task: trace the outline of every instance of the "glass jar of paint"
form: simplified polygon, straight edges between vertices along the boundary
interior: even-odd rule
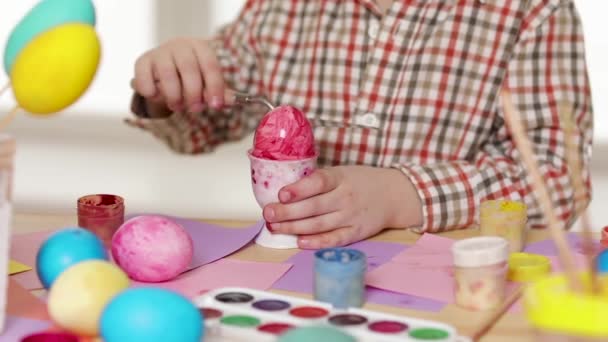
[[[124,213],[125,207],[123,198],[119,196],[106,194],[95,194],[84,196],[78,199],[77,203],[78,223],[79,227],[89,230],[95,234],[109,247],[113,235],[116,231],[124,222]]]
[[[481,234],[485,236],[499,236],[508,240],[510,252],[522,252],[526,241],[527,207],[524,203],[516,201],[506,200],[488,200],[482,202],[480,206],[479,225]]]
[[[0,336],[4,330],[5,318],[5,312],[4,310],[7,300],[8,276],[9,254],[9,245],[11,232],[12,218],[12,199],[14,154],[16,149],[15,139],[9,135],[4,134],[0,134],[0,271],[2,275],[0,282],[0,311]]]
[[[591,277],[587,272],[579,275],[585,291],[575,292],[569,287],[567,278],[562,274],[555,274],[549,275],[528,285],[524,291],[523,296],[524,309],[528,320],[534,328],[537,341],[566,342],[595,342],[608,340],[608,325],[605,318],[608,317],[608,276],[603,275],[598,277],[600,291],[595,294],[591,293]]]
[[[458,241],[453,244],[452,249],[454,262],[455,294],[455,303],[464,308],[472,310],[487,310],[499,307],[505,298],[506,279],[508,268],[509,247],[506,239],[499,237],[476,237]]]
[[[315,258],[314,295],[314,299],[332,304],[336,308],[360,307],[364,304],[365,286],[364,279],[367,267],[367,258],[365,254],[358,250],[346,248],[330,248],[319,250],[315,252]]]

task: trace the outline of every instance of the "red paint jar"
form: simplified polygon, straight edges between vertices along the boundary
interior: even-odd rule
[[[121,196],[106,194],[96,194],[80,197],[77,202],[78,222],[79,227],[87,229],[97,235],[105,244],[109,246],[113,235],[116,231],[124,222],[124,200]]]

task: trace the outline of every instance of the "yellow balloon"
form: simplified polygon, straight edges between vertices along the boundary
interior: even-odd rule
[[[50,290],[48,301],[48,312],[55,323],[60,327],[81,336],[99,336],[98,323],[103,310],[112,298],[129,286],[129,279],[125,273],[115,265],[107,261],[99,260],[89,260],[78,263],[64,271],[56,280]]]
[[[16,58],[11,74],[12,88],[19,106],[30,113],[39,114],[50,114],[60,111],[75,102],[87,89],[95,76],[99,63],[101,51],[100,43],[93,26],[80,23],[70,23],[58,26],[42,33],[25,46]]]

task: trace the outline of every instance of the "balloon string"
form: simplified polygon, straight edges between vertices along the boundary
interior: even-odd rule
[[[20,109],[20,107],[19,106],[15,106],[8,114],[1,119],[0,120],[0,131],[4,130],[13,120],[16,116]]]
[[[0,96],[10,88],[10,83],[6,83],[1,89],[0,87]]]

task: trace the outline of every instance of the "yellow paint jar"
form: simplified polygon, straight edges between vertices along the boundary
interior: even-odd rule
[[[608,276],[602,276],[598,278],[600,285],[600,291],[597,295],[590,292],[590,277],[588,273],[583,273],[580,277],[585,287],[585,292],[575,293],[568,287],[567,278],[562,274],[547,276],[528,285],[524,292],[523,301],[527,318],[535,329],[538,341],[565,342],[592,342],[608,340],[608,326],[607,322],[608,316]]]
[[[507,200],[488,200],[482,202],[480,206],[479,221],[480,231],[483,236],[499,236],[508,240],[510,252],[521,252],[524,247],[526,239],[527,209],[526,205],[522,202]]]

